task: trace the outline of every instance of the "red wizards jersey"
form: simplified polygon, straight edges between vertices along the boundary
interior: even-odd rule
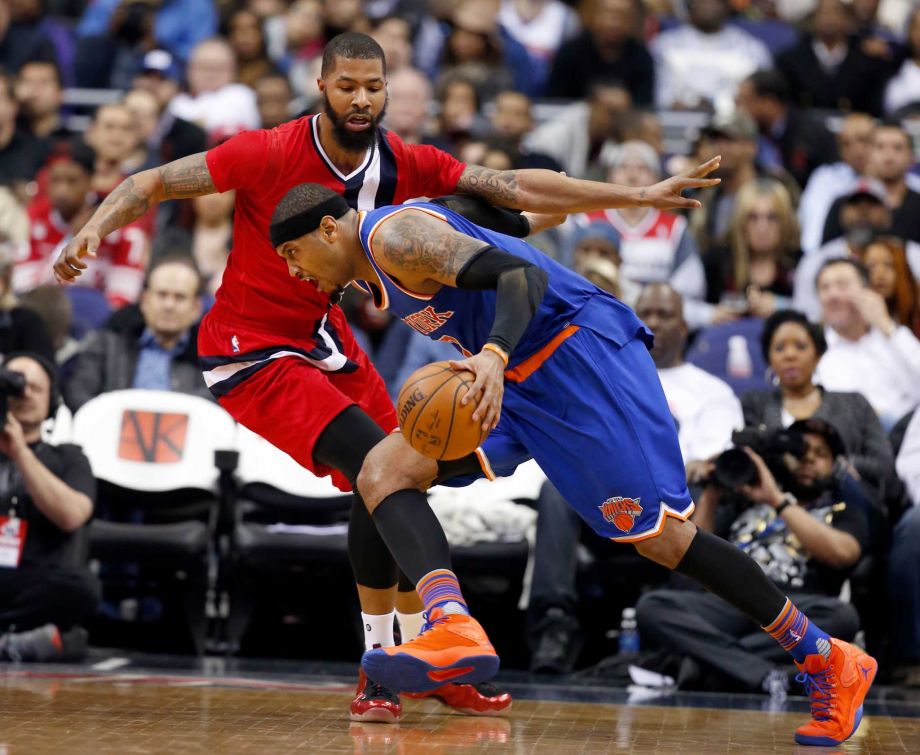
[[[100,242],[96,259],[75,281],[78,285],[98,288],[103,291],[111,304],[116,308],[138,300],[143,284],[147,259],[148,235],[140,221],[136,221],[111,233]],[[72,238],[71,228],[45,198],[32,201],[27,210],[30,222],[30,244],[17,255],[13,276],[13,290],[24,292],[43,284],[52,283],[52,264],[62,249]]]
[[[277,255],[268,238],[271,217],[278,202],[293,187],[305,182],[321,184],[343,195],[351,208],[368,210],[422,196],[434,197],[454,192],[465,165],[432,146],[406,145],[397,135],[379,127],[376,142],[368,150],[363,161],[350,175],[343,175],[326,156],[319,140],[318,116],[306,116],[270,130],[245,131],[207,152],[207,164],[218,192],[236,189],[233,246],[210,316],[224,323],[276,336],[283,345],[289,339],[314,341],[319,352],[332,347],[337,334],[326,332],[325,324],[330,305],[329,297],[310,284],[290,277],[286,263]],[[338,369],[318,353],[312,357],[325,369]],[[233,352],[248,352],[247,344],[233,344]]]

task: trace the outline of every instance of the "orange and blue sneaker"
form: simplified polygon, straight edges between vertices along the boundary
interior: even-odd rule
[[[413,699],[433,699],[463,714],[473,716],[500,716],[510,710],[512,705],[512,698],[510,693],[501,691],[494,685],[489,682],[482,682],[477,684],[467,684],[449,683],[427,692],[415,693],[405,693],[406,697]]]
[[[362,658],[362,666],[368,676],[377,680],[388,688],[417,693],[433,691],[449,682],[473,684],[490,680],[498,671],[499,659],[484,630],[474,618],[465,614],[446,614],[437,606],[431,612],[421,633],[409,642],[394,647],[376,648],[365,652]]]
[[[350,717],[351,721],[386,723],[398,723],[402,712],[402,707],[397,693],[369,678],[362,668],[359,672],[359,679],[355,696],[350,706]]]
[[[821,746],[837,746],[853,735],[861,722],[863,709],[863,702],[876,676],[878,665],[876,660],[857,647],[832,637],[829,641],[830,651],[825,655],[820,653],[808,655],[802,663],[795,663],[801,672],[795,679],[803,684],[806,693],[811,699],[812,721],[796,729],[795,740],[799,744]],[[828,641],[819,639],[819,645]]]

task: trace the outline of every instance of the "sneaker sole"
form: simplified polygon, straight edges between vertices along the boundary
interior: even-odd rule
[[[358,713],[351,711],[349,717],[351,721],[367,723],[371,723],[394,724],[399,723],[400,715],[390,710],[380,707],[375,707],[369,709],[363,713]]]
[[[412,655],[405,653],[386,654],[382,653],[365,654],[362,665],[367,675],[386,687],[403,692],[426,692],[436,689],[448,682],[474,684],[490,680],[498,671],[500,662],[497,655],[468,656],[446,667],[434,666]]]
[[[863,701],[871,688],[878,670],[878,665],[873,658],[874,665],[870,676],[867,677],[868,683],[864,691],[854,718],[854,724],[847,736],[842,739],[838,740],[828,737],[814,737],[796,734],[794,738],[798,744],[817,746],[838,746],[852,737],[857,730],[861,722],[863,714]]]
[[[479,710],[472,708],[455,707],[440,698],[434,698],[452,710],[467,716],[476,717],[502,717],[512,709],[512,703],[500,708],[492,708],[483,710]]]

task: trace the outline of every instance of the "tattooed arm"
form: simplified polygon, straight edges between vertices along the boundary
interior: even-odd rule
[[[206,162],[206,153],[202,152],[182,158],[159,167],[140,172],[123,180],[100,205],[89,220],[60,253],[54,265],[55,277],[62,283],[73,282],[87,266],[84,257],[94,258],[96,250],[105,236],[139,218],[151,207],[165,200],[188,198],[215,193],[216,189]]]
[[[422,210],[406,209],[389,217],[373,236],[373,251],[378,262],[384,270],[406,287],[419,293],[430,293],[441,285],[457,286],[456,277],[468,260],[488,245],[482,241],[458,232],[445,222]]]
[[[719,167],[720,157],[716,157],[688,171],[648,187],[630,187],[607,183],[574,179],[553,171],[534,169],[498,171],[475,165],[468,165],[462,174],[456,188],[457,193],[474,195],[492,204],[538,213],[554,214],[584,212],[602,209],[636,206],[654,207],[660,209],[691,208],[700,207],[698,201],[681,196],[684,190],[709,186],[719,183],[719,179],[708,179],[704,177]]]

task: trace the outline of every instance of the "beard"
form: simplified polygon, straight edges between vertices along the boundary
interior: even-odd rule
[[[341,116],[333,109],[326,92],[323,92],[324,113],[332,125],[335,140],[344,150],[352,152],[363,152],[370,148],[376,138],[377,130],[385,115],[388,102],[388,95],[378,116],[374,118],[369,111],[351,110]],[[345,120],[354,115],[363,115],[370,119],[370,127],[362,131],[354,132],[347,129]]]

